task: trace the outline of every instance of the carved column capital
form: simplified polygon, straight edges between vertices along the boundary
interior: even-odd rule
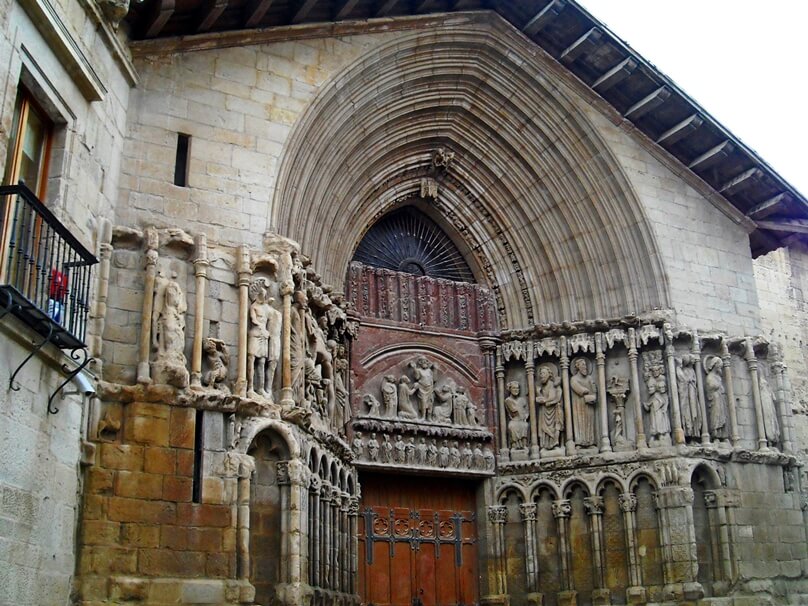
[[[341,494],[340,490],[336,487],[332,487],[330,491],[329,499],[332,504],[336,506],[339,506],[341,502]]]
[[[522,521],[526,521],[535,522],[537,518],[537,505],[534,503],[525,503],[520,505],[520,512]]]
[[[637,496],[633,493],[628,492],[626,493],[621,493],[618,497],[619,504],[622,512],[635,512],[637,508]]]
[[[708,509],[713,508],[717,508],[719,504],[719,500],[717,494],[713,491],[705,491],[704,496],[705,504]]]
[[[552,503],[552,511],[554,518],[558,519],[565,518],[569,518],[572,511],[571,502],[565,498],[561,500],[557,500]]]
[[[584,506],[587,514],[592,515],[604,515],[604,501],[603,497],[599,496],[592,496],[584,498]]]
[[[348,509],[348,515],[354,517],[359,515],[360,501],[359,497],[353,496],[349,498]]]
[[[309,484],[309,488],[310,492],[314,494],[318,494],[320,490],[321,486],[321,481],[319,477],[315,475],[310,477]]]
[[[489,506],[487,512],[488,510],[488,518],[491,523],[496,524],[504,524],[507,522],[508,512],[507,507],[502,505],[497,505],[493,506]]]
[[[278,485],[287,485],[291,484],[290,478],[289,467],[289,462],[281,461],[276,464],[277,481]]]

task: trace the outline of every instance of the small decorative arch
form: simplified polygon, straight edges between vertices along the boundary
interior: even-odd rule
[[[599,479],[596,487],[592,494],[603,496],[603,492],[607,485],[611,483],[621,492],[626,492],[627,490],[624,480],[615,474],[608,473],[605,474]]]
[[[515,494],[517,497],[520,503],[528,502],[527,495],[523,486],[515,484],[507,484],[501,487],[500,487],[496,494],[495,501],[502,506],[508,499],[510,495]]]
[[[582,479],[573,477],[569,479],[563,484],[560,492],[565,499],[569,499],[572,492],[578,487],[582,489],[585,497],[591,496],[592,492],[589,485]]]
[[[245,435],[239,441],[236,447],[235,451],[245,455],[256,437],[261,433],[265,431],[270,430],[278,435],[283,441],[286,446],[287,452],[287,459],[300,458],[301,454],[301,449],[300,444],[294,435],[292,428],[284,422],[274,419],[267,419],[261,418],[246,426]]]
[[[630,492],[635,492],[638,483],[642,480],[647,481],[653,491],[657,490],[659,486],[657,479],[655,478],[645,470],[640,470],[628,476],[627,482]]]
[[[548,490],[554,499],[558,499],[560,493],[558,487],[553,483],[547,480],[540,480],[533,484],[532,484],[529,490],[530,501],[534,501],[538,498],[539,494],[542,490]]]

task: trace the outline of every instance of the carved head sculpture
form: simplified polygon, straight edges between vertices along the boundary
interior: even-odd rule
[[[539,369],[539,378],[541,383],[547,383],[550,378],[550,369],[546,366],[541,366]]]
[[[410,379],[406,376],[401,376],[400,380],[399,378],[399,383],[404,384],[408,384],[410,383]]]
[[[386,375],[385,374],[384,379],[385,382],[394,383],[396,382],[395,377],[392,375]]]
[[[266,278],[258,277],[250,284],[249,291],[249,296],[251,301],[259,303],[267,303],[269,282]]]
[[[172,280],[166,285],[165,296],[165,301],[168,306],[173,306],[177,307],[180,305],[182,297],[182,292],[179,286],[176,282]]]
[[[216,351],[217,347],[216,339],[211,338],[205,338],[202,345],[203,351],[207,354],[212,354]]]
[[[507,386],[508,392],[514,397],[519,395],[520,391],[520,386],[518,382],[516,381],[512,381],[507,384]]]
[[[584,358],[578,358],[574,361],[573,365],[577,372],[583,376],[587,376],[589,373],[589,366],[587,360]]]
[[[416,360],[416,365],[418,368],[425,369],[429,369],[432,365],[427,358],[423,356],[419,356]]]
[[[707,373],[712,372],[717,366],[720,367],[723,363],[721,358],[717,356],[712,355],[708,356],[704,359],[704,368]]]

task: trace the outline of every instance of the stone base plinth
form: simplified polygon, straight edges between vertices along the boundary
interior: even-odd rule
[[[577,591],[572,590],[570,591],[563,591],[558,593],[558,606],[577,606]]]

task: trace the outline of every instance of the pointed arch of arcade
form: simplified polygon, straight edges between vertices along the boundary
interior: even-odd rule
[[[669,306],[668,287],[648,221],[620,166],[601,137],[555,79],[558,66],[510,26],[496,21],[486,28],[457,28],[407,34],[366,54],[327,83],[293,129],[284,151],[268,228],[298,241],[330,283],[341,284],[355,248],[368,228],[385,213],[420,196],[421,180],[434,175],[440,188],[434,208],[460,235],[471,266],[478,268],[496,295],[500,328],[514,328],[544,322],[615,316]],[[447,171],[432,173],[432,153],[441,146],[456,154]]]

